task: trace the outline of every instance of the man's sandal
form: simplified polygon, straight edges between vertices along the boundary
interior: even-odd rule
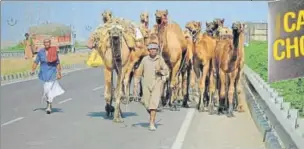
[[[150,131],[155,131],[156,129],[155,125],[150,125],[149,128]]]

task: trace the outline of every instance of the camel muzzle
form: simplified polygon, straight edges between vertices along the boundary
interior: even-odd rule
[[[196,30],[192,30],[194,31],[191,31],[192,35],[196,35],[197,31]]]
[[[157,24],[161,24],[162,22],[162,21],[161,17],[156,17],[156,22]]]

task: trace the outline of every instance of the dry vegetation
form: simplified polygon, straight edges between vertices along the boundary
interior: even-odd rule
[[[21,72],[30,71],[31,69],[32,61],[34,60],[26,60],[22,58],[4,58],[6,59],[1,59],[1,75],[4,75],[17,73]],[[88,54],[86,53],[78,53],[74,54],[60,55],[60,57],[61,65],[80,64],[85,63],[88,57]]]

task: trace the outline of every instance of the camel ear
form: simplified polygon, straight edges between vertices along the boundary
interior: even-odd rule
[[[168,15],[168,10],[166,9],[165,13],[166,11],[166,15]]]
[[[198,27],[201,28],[201,22],[197,22]]]
[[[221,21],[222,24],[224,24],[225,19],[223,18]]]

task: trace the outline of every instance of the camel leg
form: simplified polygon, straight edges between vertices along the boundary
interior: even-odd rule
[[[137,101],[140,96],[140,93],[138,93],[139,89],[141,89],[141,83],[140,76],[138,74],[138,69],[135,69],[133,75],[134,73],[133,77],[134,81],[133,82],[133,96],[137,97],[136,98]]]
[[[183,88],[182,90],[183,84],[183,72],[181,72],[178,76],[177,92],[177,100],[178,102],[182,101],[183,97]]]
[[[189,100],[189,95],[190,79],[190,73],[189,64],[186,69],[186,72],[184,72],[182,77],[183,79],[183,84],[182,88],[183,96],[183,107],[188,108],[189,108],[188,102]]]
[[[129,94],[130,96],[130,89],[131,75],[135,62],[136,61],[130,61],[132,62],[128,62],[126,70],[124,74],[126,75],[124,75],[123,84],[124,93],[126,96],[127,97],[123,97],[126,98],[127,101],[130,101]]]
[[[114,109],[114,108],[111,104],[111,98],[112,86],[111,81],[112,79],[111,72],[112,74],[111,70],[110,70],[105,67],[104,70],[105,87],[104,94],[104,98],[106,102],[105,110],[107,114],[106,114],[108,118],[112,113],[113,115]]]
[[[195,101],[198,106],[197,108],[199,109],[199,99],[198,86],[196,82],[196,80],[199,80],[200,76],[200,71],[201,73],[200,66],[197,59],[194,59],[193,64],[191,75],[193,78],[194,84],[193,82],[194,87],[192,89],[192,95],[194,96],[194,100],[192,101]]]
[[[192,104],[194,100],[194,96],[193,91],[195,88],[195,74],[193,69],[193,65],[191,62],[189,66],[188,65],[187,74],[187,94],[188,102],[189,100]]]
[[[219,69],[219,99],[218,114],[222,113],[224,109],[223,108],[224,104],[222,103],[225,101],[226,89],[225,91],[226,87],[225,89],[226,76],[225,72],[223,70]]]
[[[213,64],[212,67],[210,71],[209,82],[209,110],[208,108],[209,114],[213,115],[212,114],[214,113],[215,109],[214,110],[215,101],[214,97],[215,91],[215,78],[214,74],[215,74],[214,70],[216,69],[213,68]],[[212,61],[213,63],[213,60]]]
[[[113,122],[117,123],[121,123],[123,122],[121,110],[120,105],[121,100],[122,96],[122,91],[121,93],[122,87],[122,74],[118,74],[117,81],[117,86],[115,92],[115,106],[114,117]]]
[[[207,73],[209,72],[210,62],[211,61],[208,61],[204,64],[203,68],[202,75],[199,82],[199,92],[200,96],[199,94],[200,100],[200,110],[201,112],[206,111],[206,109],[204,109],[208,107],[205,107],[204,102],[204,97],[205,89],[206,81]]]
[[[178,83],[178,76],[176,76],[177,73],[179,69],[180,65],[180,60],[177,62],[176,62],[172,70],[171,75],[170,87],[171,91],[171,97],[170,102],[172,106],[172,109],[170,110],[174,111],[178,111],[179,109],[178,110],[176,101],[177,97],[177,93],[178,89],[177,91]]]
[[[228,110],[228,115],[226,116],[231,117],[235,116],[233,114],[233,103],[235,88],[235,83],[237,74],[237,70],[234,71],[229,74],[229,81],[230,79],[229,83],[228,96],[228,101],[229,105]]]
[[[236,85],[235,89],[236,87],[237,98],[236,100],[238,101],[237,110],[239,112],[244,112],[245,110],[244,111],[245,101],[245,96],[243,88],[241,84],[242,74],[243,72],[242,71],[244,70],[240,69],[239,69],[236,81]]]
[[[190,86],[191,88],[195,88],[195,83],[196,85],[195,79],[196,81],[196,76],[193,65],[192,63],[190,67],[189,65],[189,71],[188,69],[189,73],[188,71],[190,80]]]

